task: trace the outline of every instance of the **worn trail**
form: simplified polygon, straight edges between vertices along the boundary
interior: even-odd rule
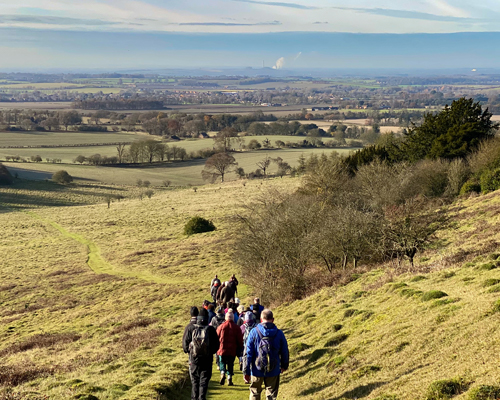
[[[87,264],[91,270],[98,274],[105,274],[123,277],[126,278],[134,278],[156,283],[167,284],[177,283],[176,279],[160,277],[145,271],[126,271],[113,266],[102,257],[100,248],[92,241],[78,234],[69,232],[65,228],[53,221],[46,219],[31,211],[25,212],[32,217],[48,224],[60,232],[62,236],[70,238],[83,245],[86,246],[88,253]]]

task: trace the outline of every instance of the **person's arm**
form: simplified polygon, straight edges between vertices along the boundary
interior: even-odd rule
[[[280,352],[281,368],[281,372],[286,371],[289,367],[289,351],[287,341],[283,332],[281,331],[280,330],[281,336]]]
[[[182,342],[183,350],[186,353],[190,352],[189,351],[189,344],[191,343],[192,339],[191,324],[189,324],[185,329],[183,336]]]
[[[244,365],[243,374],[248,376],[251,375],[251,367],[253,363],[255,357],[254,344],[257,333],[256,331],[257,327],[253,329],[252,330],[249,335],[247,341],[245,355],[246,361],[245,361]]]

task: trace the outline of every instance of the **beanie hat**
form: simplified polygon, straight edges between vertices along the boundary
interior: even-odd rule
[[[197,317],[199,313],[198,308],[196,306],[192,306],[190,311],[191,317]]]
[[[244,321],[246,322],[255,321],[255,317],[253,313],[251,312],[246,312],[245,314]]]

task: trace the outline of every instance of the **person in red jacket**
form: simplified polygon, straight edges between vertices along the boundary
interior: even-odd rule
[[[234,374],[234,363],[236,356],[242,352],[243,348],[243,336],[241,330],[234,321],[234,312],[230,309],[225,316],[225,322],[217,328],[217,333],[219,337],[220,347],[216,354],[220,356],[220,371],[221,373],[220,384],[224,386],[226,374],[227,372],[228,386],[233,386],[232,378]]]

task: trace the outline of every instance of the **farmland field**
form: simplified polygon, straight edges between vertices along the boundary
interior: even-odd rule
[[[144,134],[122,132],[118,133],[110,132],[105,133],[101,132],[44,132],[31,131],[27,132],[0,132],[0,148],[11,146],[50,146],[84,144],[105,143],[130,142],[144,137]]]
[[[17,173],[20,178],[33,179],[45,179],[49,177],[55,172],[63,169],[76,179],[101,182],[109,184],[132,185],[139,179],[151,181],[152,185],[161,186],[163,181],[170,180],[174,186],[199,185],[204,183],[200,176],[206,160],[191,160],[187,161],[163,164],[153,164],[149,166],[125,167],[92,166],[86,165],[39,163],[4,163],[13,173]],[[257,169],[256,163],[262,160],[267,155],[273,158],[280,156],[292,166],[296,166],[299,159],[303,154],[306,158],[313,154],[328,154],[335,150],[341,153],[348,153],[356,149],[319,149],[262,150],[252,152],[234,153],[235,158],[239,165],[248,173]],[[227,180],[236,179],[235,174],[228,174]],[[271,173],[275,172],[276,168],[273,164],[270,169]],[[97,153],[97,147],[92,154]],[[110,153],[113,148],[109,147]]]

